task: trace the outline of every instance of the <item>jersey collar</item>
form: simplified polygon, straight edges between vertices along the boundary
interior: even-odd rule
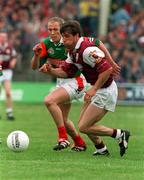
[[[63,41],[62,36],[60,40],[56,45],[50,37],[50,41],[54,43],[55,46],[61,46],[63,43]]]
[[[75,47],[75,49],[79,49],[81,44],[84,40],[84,38],[82,37],[80,37]]]

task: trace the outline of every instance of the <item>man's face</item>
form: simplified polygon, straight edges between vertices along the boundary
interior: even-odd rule
[[[60,29],[60,24],[57,22],[48,22],[48,30],[50,38],[52,39],[54,43],[58,43],[59,42],[61,38]]]
[[[66,32],[65,32],[63,33],[62,34],[63,42],[66,48],[70,49],[74,49],[79,38],[79,36],[78,35],[74,35],[73,37],[73,35]]]
[[[7,42],[8,38],[8,37],[7,33],[3,32],[0,32],[0,43],[3,44]]]

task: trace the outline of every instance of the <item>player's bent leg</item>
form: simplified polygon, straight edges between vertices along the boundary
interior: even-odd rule
[[[88,135],[90,134],[97,135],[106,135],[110,134],[111,129],[109,127],[108,129],[103,126],[96,126],[95,123],[96,123],[102,119],[105,115],[107,112],[107,110],[97,107],[92,104],[90,104],[85,111],[81,117],[79,121],[78,125],[80,132],[84,133]]]
[[[83,115],[90,103],[91,102],[84,102],[83,105],[80,115],[78,122],[79,123],[80,122]]]
[[[58,104],[62,103],[66,101],[69,101],[69,95],[68,97],[67,93],[64,88],[59,88],[55,90],[49,95],[45,98],[45,104],[47,108],[51,114],[54,120],[57,127],[59,137],[58,138],[58,142],[54,148],[52,149],[57,150],[59,150],[64,149],[68,147],[70,143],[68,142],[68,138],[65,126],[64,124],[62,112]]]
[[[68,116],[70,111],[71,105],[70,101],[69,103],[68,101],[67,103],[59,104],[59,106],[62,112],[63,118],[64,123],[68,134],[72,137],[75,137],[77,134],[77,132],[74,125],[72,121],[68,120]]]
[[[86,149],[86,144],[83,139],[79,134],[76,129],[72,121],[68,121],[68,114],[66,114],[66,110],[63,110],[63,116],[65,121],[65,125],[67,128],[67,132],[68,130],[69,134],[72,138],[74,142],[74,144],[71,149],[74,151],[78,152],[79,151],[85,151]],[[71,83],[68,83],[63,86],[63,87],[67,92],[68,93],[71,100],[77,100],[81,97],[82,97],[84,90],[84,89],[80,91],[76,91],[78,90],[78,86],[76,81],[75,80],[73,81],[72,79]]]
[[[81,132],[87,134],[91,141],[94,143],[96,150],[93,154],[95,156],[99,155],[106,156],[110,155],[110,154],[106,146],[98,135],[105,135],[110,136],[111,132],[108,131],[113,131],[112,129],[102,126],[98,125],[100,126],[95,125],[96,122],[100,121],[107,112],[107,111],[101,108],[95,107],[97,106],[90,105],[85,111],[81,117],[81,119],[79,121],[79,125],[78,125]],[[91,113],[91,112],[95,112],[96,113]]]
[[[44,101],[47,108],[51,114],[57,126],[65,125],[64,124],[62,112],[59,106],[59,104],[65,102],[65,101],[69,101],[69,97],[67,93],[64,88],[57,88],[57,89],[52,92],[52,93],[45,97],[45,101]]]
[[[122,157],[125,153],[128,147],[128,143],[130,135],[130,132],[125,130],[115,129],[109,128],[105,126],[99,125],[93,125],[93,121],[94,117],[92,115],[92,119],[93,120],[89,120],[88,117],[91,117],[91,116],[87,115],[89,116],[82,117],[81,122],[80,120],[79,125],[80,131],[88,135],[90,134],[102,136],[108,136],[112,137],[116,139],[118,139],[119,143],[120,150],[120,154]],[[101,120],[102,115],[98,116]],[[99,119],[98,117],[97,120]]]

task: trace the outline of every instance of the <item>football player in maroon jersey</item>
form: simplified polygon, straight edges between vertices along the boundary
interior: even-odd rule
[[[111,65],[106,58],[104,52],[99,49],[99,48],[95,46],[94,42],[90,42],[85,40],[81,35],[81,29],[79,23],[76,21],[70,21],[63,24],[60,30],[63,38],[63,42],[65,46],[69,51],[69,55],[67,59],[65,64],[61,67],[56,69],[52,68],[49,64],[46,64],[39,70],[59,77],[69,78],[74,77],[78,70],[80,70],[86,78],[87,82],[91,84],[91,86],[85,93],[84,101],[85,101],[84,107],[81,113],[78,125],[81,132],[86,134],[89,138],[94,144],[96,150],[93,155],[109,155],[109,152],[101,137],[102,136],[108,136],[117,139],[119,144],[120,150],[120,155],[123,156],[128,148],[128,142],[130,134],[130,131],[115,128],[111,128],[98,124],[97,124],[109,111],[114,112],[117,100],[117,96],[118,92],[116,83],[113,79],[113,69]]]

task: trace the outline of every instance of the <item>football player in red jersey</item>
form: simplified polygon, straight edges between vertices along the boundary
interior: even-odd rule
[[[107,60],[103,51],[102,51],[97,47],[95,46],[94,42],[89,42],[84,39],[81,35],[80,24],[76,21],[70,21],[63,24],[60,31],[63,38],[63,42],[65,46],[69,51],[69,55],[67,59],[65,64],[61,67],[56,69],[52,68],[49,64],[44,65],[40,70],[40,71],[54,75],[60,77],[69,78],[75,76],[75,75],[79,69],[86,78],[87,82],[91,84],[91,86],[85,93],[84,101],[85,101],[84,107],[81,113],[78,125],[80,132],[85,133],[94,144],[96,149],[93,155],[109,155],[109,151],[100,136],[108,136],[117,139],[119,143],[120,151],[120,155],[123,156],[128,148],[128,143],[130,132],[126,130],[111,128],[98,124],[97,124],[109,111],[114,112],[117,100],[117,96],[118,92],[116,83],[113,79],[113,69],[111,65]]]
[[[3,76],[0,76],[0,82],[4,87],[6,95],[6,109],[7,119],[9,120],[13,120],[15,119],[13,115],[13,107],[11,91],[11,82],[13,74],[13,68],[15,67],[16,63],[16,52],[14,48],[9,44],[8,39],[8,33],[3,31],[1,31],[0,34],[0,65],[2,66],[3,70]]]

